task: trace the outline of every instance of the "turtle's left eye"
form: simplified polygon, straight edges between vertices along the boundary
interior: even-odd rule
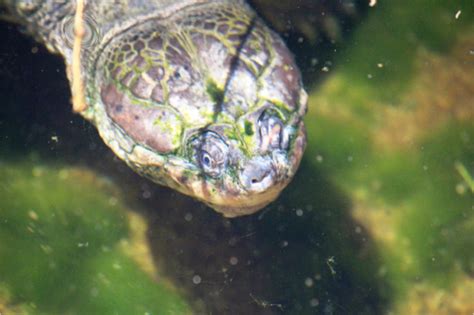
[[[217,177],[220,176],[227,164],[228,154],[229,149],[227,143],[217,134],[210,131],[206,131],[202,136],[200,140],[200,144],[197,148],[197,159],[203,171],[207,174],[213,177]]]

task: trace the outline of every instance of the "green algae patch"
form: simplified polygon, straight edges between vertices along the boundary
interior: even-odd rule
[[[474,126],[470,124],[463,124],[453,122],[423,141],[419,167],[424,173],[423,180],[418,187],[417,194],[412,198],[413,210],[407,213],[406,219],[400,226],[400,232],[406,235],[410,240],[412,249],[419,259],[421,266],[419,274],[427,278],[432,278],[441,284],[450,282],[450,274],[445,272],[462,266],[463,270],[470,273],[473,271],[474,254],[470,251],[461,250],[469,247],[474,243],[464,236],[465,232],[472,235],[474,231],[469,223],[474,220],[474,215],[472,207],[474,203],[474,196],[471,192],[460,190],[459,186],[463,181],[454,166],[461,161],[472,168],[472,159],[474,155],[474,139],[464,135],[474,135]]]
[[[460,33],[471,27],[474,19],[474,7],[469,0],[450,1],[436,0],[410,1],[404,0],[400,1],[388,2],[379,1],[375,7],[369,9],[368,18],[356,31],[347,48],[338,58],[338,73],[346,79],[347,86],[357,86],[356,90],[369,88],[370,92],[367,96],[375,97],[388,103],[399,104],[398,96],[409,88],[415,72],[415,61],[417,51],[421,48],[443,53],[448,51],[456,41]],[[457,19],[455,15],[460,11]]]
[[[173,288],[156,282],[122,251],[118,244],[129,237],[127,218],[116,189],[110,182],[98,178],[88,170],[34,165],[28,162],[1,162],[0,167],[0,287],[9,293],[8,302],[12,305],[28,305],[30,314],[139,314],[186,314],[190,312],[186,303]]]
[[[472,209],[474,198],[465,179],[456,168],[461,164],[469,174],[474,174],[472,160],[474,156],[474,129],[471,122],[452,118],[441,119],[427,129],[413,121],[398,128],[392,128],[389,135],[382,142],[380,130],[384,128],[383,119],[388,117],[381,106],[375,107],[369,118],[361,117],[360,112],[339,109],[345,105],[350,108],[350,97],[330,109],[322,108],[307,119],[314,119],[313,126],[308,126],[310,143],[307,158],[320,172],[328,175],[333,183],[348,195],[353,205],[352,215],[364,227],[372,237],[380,258],[380,264],[375,268],[379,281],[388,283],[390,295],[382,296],[391,301],[393,309],[405,308],[405,298],[414,294],[413,284],[421,282],[428,292],[449,292],[458,285],[456,281],[473,273],[474,257],[471,251],[465,251],[473,246],[474,216]],[[389,144],[403,128],[421,129],[408,145]],[[339,264],[347,264],[352,260],[349,256]],[[362,268],[358,275],[366,273]],[[373,120],[373,116],[379,116],[378,120]]]
[[[351,176],[351,172],[355,166],[362,167],[367,163],[366,159],[371,149],[369,139],[369,134],[364,125],[353,120],[337,119],[321,116],[316,119],[310,116],[306,120],[307,129],[310,136],[308,140],[309,142],[306,155],[307,154],[313,163],[320,164],[330,173],[336,176],[342,175],[345,176]]]

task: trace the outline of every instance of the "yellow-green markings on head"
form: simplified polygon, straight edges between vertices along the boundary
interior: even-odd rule
[[[179,147],[181,143],[182,133],[182,128],[178,125],[182,122],[178,122],[175,120],[170,121],[161,119],[161,117],[154,121],[154,125],[159,126],[161,131],[166,134],[169,135],[172,146],[177,148]]]
[[[206,82],[206,91],[210,97],[212,101],[216,104],[220,104],[223,102],[224,98],[224,92],[223,88],[218,87],[217,83],[213,80],[209,78]]]

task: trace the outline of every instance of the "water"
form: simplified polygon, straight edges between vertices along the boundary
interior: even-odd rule
[[[288,40],[303,70],[310,97],[307,124],[309,142],[303,163],[294,180],[277,201],[255,215],[227,220],[199,203],[137,176],[113,156],[88,123],[70,111],[68,88],[62,62],[6,24],[1,24],[0,79],[2,104],[0,114],[0,313],[149,314],[165,313],[186,314],[473,314],[474,275],[474,194],[471,187],[474,170],[474,87],[473,82],[474,12],[468,1],[445,4],[428,4],[378,3],[344,29],[341,39],[310,42],[307,34],[289,34]]]

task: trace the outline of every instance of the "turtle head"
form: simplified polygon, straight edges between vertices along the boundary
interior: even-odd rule
[[[188,143],[187,162],[193,165],[186,170],[176,167],[170,168],[169,174],[173,174],[172,168],[179,171],[175,178],[188,194],[195,196],[226,216],[231,217],[253,213],[275,200],[286,185],[290,182],[298,167],[306,143],[304,126],[302,121],[295,125],[281,119],[266,107],[241,118],[237,126],[229,125],[213,125],[189,137]]]
[[[102,66],[93,86],[100,86],[100,101],[92,109],[95,123],[106,143],[135,170],[153,180],[196,198],[229,217],[253,213],[274,200],[289,182],[298,168],[306,143],[303,117],[306,111],[307,96],[302,86],[301,77],[292,56],[279,36],[266,27],[247,6],[239,2],[213,2],[187,7],[164,18],[148,20],[121,32],[107,43],[97,64]]]

